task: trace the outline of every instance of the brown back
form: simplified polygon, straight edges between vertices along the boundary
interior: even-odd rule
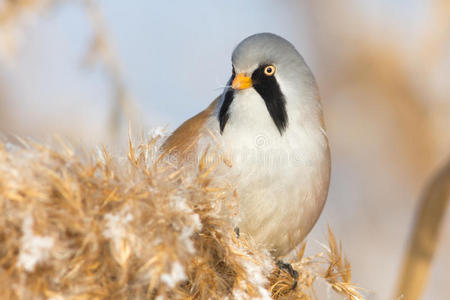
[[[180,159],[186,156],[191,152],[196,150],[196,144],[202,132],[201,132],[207,120],[211,115],[214,111],[218,103],[219,97],[217,97],[207,108],[198,114],[191,118],[186,121],[172,133],[162,146],[162,151],[166,153],[173,154],[177,155]]]

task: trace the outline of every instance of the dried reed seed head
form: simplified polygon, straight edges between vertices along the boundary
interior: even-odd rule
[[[29,142],[22,146],[0,143],[0,281],[1,299],[44,299],[50,297],[57,299],[145,299],[160,296],[172,299],[199,299],[233,297],[286,299],[309,299],[310,289],[316,278],[324,278],[339,293],[359,299],[350,280],[349,265],[343,260],[341,251],[330,232],[330,249],[327,263],[321,258],[303,258],[304,247],[293,265],[300,273],[296,288],[292,289],[293,281],[289,274],[277,267],[267,251],[260,249],[243,235],[238,239],[234,233],[233,219],[237,213],[237,195],[230,185],[221,185],[212,180],[214,173],[209,166],[202,166],[196,171],[179,170],[161,160],[149,141],[136,147],[131,143],[128,159],[108,153],[104,148],[89,155],[80,153],[67,146],[52,147]]]

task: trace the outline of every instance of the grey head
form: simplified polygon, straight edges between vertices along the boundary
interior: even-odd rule
[[[248,37],[239,43],[232,53],[232,60],[233,70],[232,75],[222,96],[218,117],[220,125],[221,132],[223,132],[229,117],[229,108],[236,94],[244,89],[251,88],[255,89],[265,103],[269,113],[281,136],[286,129],[289,123],[289,117],[286,108],[287,102],[292,101],[290,98],[299,98],[294,96],[293,93],[310,90],[316,90],[314,77],[305,63],[303,58],[291,43],[285,39],[277,35],[270,33],[259,33]]]
[[[248,71],[262,63],[270,63],[277,64],[277,68],[288,66],[293,63],[304,63],[302,57],[291,43],[285,39],[277,35],[270,33],[261,33],[252,35],[246,38],[237,45],[232,54],[232,62],[237,71]]]

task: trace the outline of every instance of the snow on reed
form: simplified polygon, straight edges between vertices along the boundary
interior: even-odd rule
[[[158,131],[156,137],[135,147],[132,142],[127,157],[111,154],[103,148],[90,151],[81,151],[65,145],[48,146],[28,141],[17,144],[0,143],[0,299],[233,299],[312,299],[312,284],[320,277],[334,291],[350,299],[361,299],[350,279],[350,267],[330,233],[330,248],[314,257],[299,256],[291,263],[299,273],[298,283],[284,270],[279,269],[267,250],[258,248],[243,234],[237,238],[233,224],[237,214],[238,196],[232,186],[212,180],[214,175],[206,161],[200,161],[197,168],[186,170],[174,167],[164,156],[155,155],[156,144],[161,135]]]

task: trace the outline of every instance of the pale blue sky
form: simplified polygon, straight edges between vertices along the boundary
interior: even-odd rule
[[[136,101],[142,117],[148,125],[168,124],[172,129],[185,119],[201,110],[220,93],[220,88],[230,76],[230,53],[238,42],[250,34],[267,31],[279,34],[287,38],[299,49],[314,72],[318,58],[308,36],[313,32],[308,27],[308,11],[302,1],[286,0],[282,3],[266,0],[232,1],[155,1],[135,0],[132,5],[118,0],[102,0],[101,6],[116,51],[121,61],[126,82]],[[48,122],[51,128],[54,119],[68,127],[82,116],[98,130],[105,124],[110,96],[104,79],[97,69],[83,69],[79,67],[87,46],[87,41],[90,36],[90,25],[80,5],[63,4],[25,30],[22,46],[14,67],[3,73],[7,85],[15,86],[12,112],[19,119],[30,122]],[[424,7],[417,1],[399,1],[395,3],[384,1],[365,1],[362,9],[367,15],[367,22],[382,22],[393,30],[402,30],[402,26],[410,25],[417,21],[416,12]],[[392,26],[400,16],[403,20]],[[68,114],[61,118],[61,112]],[[406,4],[409,10],[403,10]]]

